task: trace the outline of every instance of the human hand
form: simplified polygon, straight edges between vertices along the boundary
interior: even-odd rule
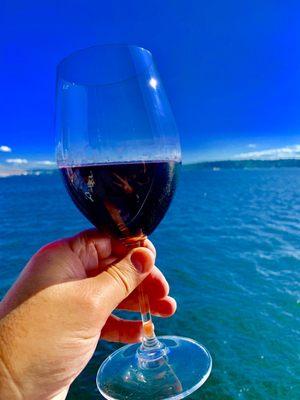
[[[139,341],[142,333],[141,321],[124,320],[110,314],[115,308],[138,311],[138,297],[136,288],[145,278],[144,289],[149,297],[151,311],[154,315],[169,316],[175,312],[176,306],[175,300],[168,296],[168,284],[160,271],[154,266],[155,250],[150,241],[146,241],[146,246],[128,251],[120,242],[100,234],[94,230],[90,230],[68,239],[64,239],[47,245],[32,257],[17,281],[0,304],[0,365],[0,399],[29,399],[33,400],[64,399],[71,384],[84,368],[92,356],[100,337],[110,341],[133,342]]]

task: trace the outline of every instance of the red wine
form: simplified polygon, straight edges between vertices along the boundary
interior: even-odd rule
[[[84,166],[62,167],[61,171],[66,186],[75,204],[86,217],[101,231],[107,231],[116,237],[138,237],[142,235],[149,235],[157,226],[164,216],[169,206],[175,191],[179,163],[172,161],[152,161],[150,162],[143,162],[99,164]]]

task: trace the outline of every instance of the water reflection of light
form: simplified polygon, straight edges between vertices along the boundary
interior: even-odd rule
[[[149,85],[154,89],[156,89],[158,84],[158,81],[154,78],[152,77],[149,81]]]

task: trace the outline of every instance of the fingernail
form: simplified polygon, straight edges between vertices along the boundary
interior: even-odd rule
[[[131,262],[133,266],[134,266],[137,271],[142,273],[144,270],[144,264],[143,260],[144,258],[142,252],[136,251],[131,255]]]
[[[150,271],[150,270],[153,266],[154,261],[152,253],[148,250],[144,249],[137,249],[132,253],[131,258],[131,262],[132,264],[138,272],[143,273]]]

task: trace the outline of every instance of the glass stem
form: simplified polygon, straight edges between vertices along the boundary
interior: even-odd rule
[[[142,341],[145,346],[149,347],[153,347],[158,341],[155,334],[154,329],[154,323],[153,325],[148,296],[145,292],[143,286],[143,281],[138,287],[139,299],[139,303],[142,323],[143,325],[143,337]],[[147,237],[142,234],[138,241],[134,242],[135,247],[143,247]]]
[[[143,340],[144,344],[147,341],[151,341],[156,338],[154,330],[154,325],[152,321],[152,318],[150,310],[149,301],[148,297],[145,293],[143,287],[143,283],[139,285],[139,300],[141,317],[143,325]]]
[[[145,293],[143,289],[143,283],[139,285],[139,298],[141,317],[143,325],[143,334],[142,343],[137,352],[138,360],[139,358],[140,367],[145,368],[150,368],[160,363],[162,359],[166,356],[167,352],[166,346],[159,341],[155,335],[154,326],[151,315],[148,296]]]
[[[143,333],[142,342],[137,351],[137,355],[139,362],[141,368],[150,368],[157,364],[161,362],[168,352],[167,347],[158,340],[155,334],[154,327],[151,314],[149,301],[148,296],[145,292],[143,286],[143,281],[138,287],[139,301],[142,324],[143,324]],[[126,245],[132,247],[143,247],[147,236],[141,235],[138,239],[134,238],[127,241]]]

